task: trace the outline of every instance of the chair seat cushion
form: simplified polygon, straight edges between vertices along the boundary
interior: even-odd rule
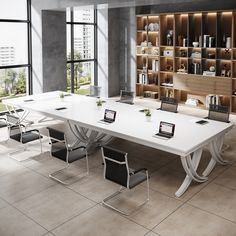
[[[34,141],[40,138],[39,137],[39,135],[38,134],[30,132],[26,132],[28,133],[22,133],[22,143],[24,144],[29,142]],[[19,133],[17,134],[11,135],[10,138],[15,140],[19,142],[20,142],[21,134]],[[41,139],[43,137],[41,136],[40,136]]]
[[[3,121],[0,121],[0,128],[7,127],[7,123]]]
[[[147,178],[146,173],[142,172],[139,172],[130,176],[130,182],[129,187],[130,189],[133,188],[139,184],[147,180]]]
[[[84,157],[85,157],[85,152],[81,149],[76,149],[78,150],[70,151],[69,153],[68,162],[71,163],[80,159]],[[60,149],[53,148],[52,152],[52,156],[53,156],[64,161],[66,161],[67,148],[66,150],[66,148]]]

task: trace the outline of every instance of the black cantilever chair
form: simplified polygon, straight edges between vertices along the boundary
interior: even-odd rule
[[[211,104],[209,106],[208,115],[207,119],[219,121],[229,123],[229,116],[230,110],[229,112],[229,107],[227,106]],[[230,146],[227,144],[223,144],[221,151],[223,152],[227,150]]]
[[[208,113],[208,117],[206,118],[213,120],[225,122],[229,123],[229,107],[227,106],[218,105],[210,104],[209,107]]]
[[[125,103],[128,104],[132,105],[134,104],[134,100],[135,94],[133,91],[121,90],[120,93],[120,98],[117,102]]]
[[[103,204],[108,207],[125,215],[129,215],[138,208],[145,204],[149,199],[149,179],[148,172],[146,168],[142,168],[137,170],[133,170],[129,169],[127,157],[128,154],[124,152],[118,150],[107,146],[102,146],[102,153],[104,164],[104,178],[120,185],[121,186],[120,190],[104,199]],[[145,181],[147,182],[147,198],[144,202],[139,205],[134,209],[127,212],[122,211],[108,203],[108,201],[117,195],[121,193],[125,189],[131,189]]]
[[[49,173],[49,177],[63,184],[70,184],[73,182],[69,181],[65,181],[61,179],[59,174],[69,167],[70,163],[71,163],[80,159],[84,157],[86,158],[86,164],[87,170],[86,175],[90,174],[89,173],[88,156],[87,150],[85,146],[80,146],[76,145],[76,143],[72,145],[68,143],[65,133],[56,129],[49,127],[47,127],[49,135],[51,147],[51,155],[62,160],[66,162],[66,166],[65,167],[50,174]],[[72,177],[68,178],[71,179]]]
[[[6,115],[7,119],[6,118],[7,122],[9,134],[9,138],[21,143],[22,144],[23,144],[23,151],[25,151],[27,147],[27,144],[34,141],[39,140],[40,144],[40,150],[42,154],[42,144],[41,139],[43,138],[40,133],[39,130],[35,129],[26,130],[26,127],[22,124],[20,122],[20,118],[16,116],[9,114]],[[22,151],[22,150],[17,150],[10,153],[10,155],[12,155],[17,152]]]
[[[163,97],[161,100],[161,107],[158,109],[160,110],[172,112],[177,113],[178,103],[176,99],[175,98],[167,97]]]
[[[7,126],[7,122],[5,118],[0,118],[0,128],[8,127]]]

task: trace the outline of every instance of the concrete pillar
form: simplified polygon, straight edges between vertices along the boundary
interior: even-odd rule
[[[42,10],[42,49],[43,73],[42,84],[43,92],[58,90],[66,91],[67,87],[66,70],[66,12],[62,11]]]

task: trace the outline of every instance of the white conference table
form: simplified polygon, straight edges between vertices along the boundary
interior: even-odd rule
[[[221,148],[223,143],[224,135],[234,126],[230,123],[227,123],[209,120],[207,124],[201,125],[195,123],[199,118],[192,116],[176,113],[167,112],[159,110],[152,110],[152,118],[150,122],[146,121],[144,113],[138,111],[144,107],[116,102],[113,100],[105,99],[106,101],[103,105],[100,111],[96,105],[96,98],[73,94],[66,96],[62,99],[59,98],[60,91],[55,91],[46,93],[11,99],[3,100],[5,105],[17,108],[22,108],[31,111],[35,111],[47,116],[66,121],[76,126],[77,137],[89,142],[90,137],[86,137],[88,130],[95,132],[95,136],[102,138],[104,134],[117,137],[154,148],[171,153],[175,154],[180,156],[183,167],[186,173],[186,176],[182,184],[175,194],[178,198],[185,192],[193,180],[200,183],[204,182],[208,180],[208,176],[217,162],[223,165],[229,163],[221,158]],[[160,139],[153,136],[158,130],[160,121],[170,122],[175,124],[175,132],[174,137],[168,140]],[[208,147],[212,157],[207,167],[202,174],[197,174],[197,170],[202,154],[203,147]],[[102,119],[106,108],[117,111],[115,123],[107,124],[97,122]],[[67,109],[59,110],[55,109],[64,107]]]

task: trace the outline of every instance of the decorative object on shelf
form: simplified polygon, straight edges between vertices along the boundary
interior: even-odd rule
[[[159,39],[157,35],[156,37],[156,45],[158,48],[159,44]]]
[[[148,29],[148,25],[145,25],[144,30],[147,31]]]
[[[152,43],[151,42],[147,42],[146,40],[140,43],[142,44],[139,46],[144,47],[152,47]]]
[[[193,43],[193,47],[198,47],[199,46],[199,42],[193,42],[192,45]]]
[[[187,38],[183,38],[183,47],[187,47],[188,42]]]
[[[221,96],[213,94],[208,94],[206,97],[206,108],[210,108],[209,107],[210,104],[215,105],[219,105],[221,104],[220,100]]]
[[[163,52],[163,56],[166,56],[173,57],[173,50],[164,50]]]
[[[165,71],[173,71],[173,66],[170,64],[166,64],[165,69]]]
[[[203,71],[203,75],[206,76],[215,76],[216,74],[216,72],[214,71]]]
[[[177,69],[177,73],[185,73],[186,75],[187,71],[184,63],[181,63],[179,66],[178,71]]]
[[[159,61],[155,59],[152,59],[152,71],[158,72],[159,70]]]
[[[224,32],[222,39],[222,45],[221,45],[224,49],[226,46],[226,34]]]
[[[191,58],[196,58],[201,59],[201,53],[199,52],[192,52],[191,54]]]
[[[153,48],[152,51],[152,55],[160,56],[159,55],[159,49],[157,48]]]
[[[144,113],[147,121],[151,121],[151,118],[152,114],[150,109],[148,108],[146,109],[145,109]]]
[[[145,54],[145,47],[142,47],[141,49],[141,53],[144,54]]]
[[[153,27],[154,31],[159,31],[159,24],[158,23],[154,23]]]
[[[173,30],[167,30],[166,39],[166,43],[168,46],[172,46],[173,44]]]
[[[209,48],[214,48],[215,46],[215,37],[209,37]]]
[[[209,39],[210,35],[203,35],[203,47],[205,48],[209,47]]]
[[[207,55],[208,58],[210,59],[214,59],[215,57],[215,53],[209,52]]]
[[[192,63],[191,69],[193,70],[191,70],[192,74],[201,74],[201,64],[199,63]]]
[[[227,37],[226,40],[226,48],[231,48],[231,37]]]
[[[232,70],[228,69],[227,63],[226,65],[225,63],[221,71],[221,76],[224,77],[230,77],[231,75],[231,71]]]
[[[180,50],[179,52],[179,56],[182,57],[187,57],[187,51],[185,50]]]
[[[187,105],[194,106],[198,106],[199,104],[199,100],[195,98],[188,98],[185,103]]]
[[[215,72],[215,66],[210,66],[209,69],[209,71],[214,72]]]

